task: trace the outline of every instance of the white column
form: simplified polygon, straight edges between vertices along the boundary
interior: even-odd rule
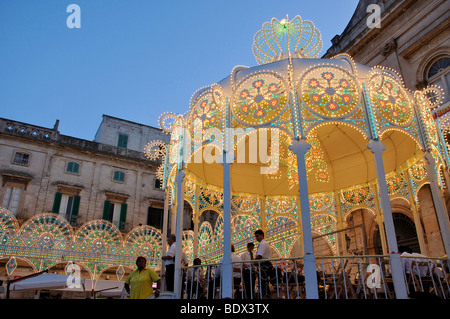
[[[166,250],[167,243],[168,219],[169,201],[170,195],[169,197],[169,192],[170,190],[166,188],[165,191],[165,199],[164,206],[163,219],[162,240],[162,244],[161,251],[162,255],[166,255],[167,251]],[[160,277],[163,278],[165,274],[165,261],[161,259],[161,264]],[[166,289],[165,284],[165,279],[162,284],[165,285],[161,287],[161,291]]]
[[[297,165],[299,185],[301,218],[302,224],[303,235],[302,237],[304,254],[303,259],[304,265],[306,297],[308,299],[318,299],[318,291],[315,256],[313,250],[312,232],[311,228],[310,211],[307,180],[307,174],[305,162],[305,155],[311,146],[304,140],[294,140],[292,144],[288,147],[293,151],[297,158]]]
[[[227,158],[227,152],[224,151],[223,154],[222,167],[223,165],[223,218],[224,222],[223,241],[223,251],[222,274],[222,298],[232,298],[232,290],[233,285],[232,280],[232,273],[231,250],[231,195],[230,172],[230,164],[231,162],[229,158]]]
[[[176,176],[175,180],[177,185],[177,207],[176,230],[176,246],[174,280],[174,299],[181,299],[182,277],[181,267],[182,237],[183,213],[184,209],[184,180],[185,174],[183,171],[179,171]]]
[[[194,230],[194,258],[198,258],[198,232],[200,216],[199,215],[199,210],[200,204],[199,206],[200,190],[200,186],[196,184],[195,195],[195,201]]]
[[[438,221],[443,242],[446,253],[450,262],[450,244],[449,221],[448,216],[445,209],[438,183],[436,174],[437,170],[434,157],[428,151],[424,153],[425,160],[426,158],[427,175],[430,182],[430,187],[433,201]]]
[[[407,292],[405,283],[400,255],[397,244],[395,229],[393,221],[390,200],[386,180],[384,166],[382,156],[383,151],[387,148],[378,140],[371,140],[367,145],[374,155],[378,186],[380,191],[381,205],[383,213],[385,230],[387,239],[390,259],[390,263],[395,293],[397,299],[407,299]]]

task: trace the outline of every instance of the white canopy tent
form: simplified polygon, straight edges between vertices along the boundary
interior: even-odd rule
[[[40,290],[56,290],[68,292],[87,292],[91,293],[93,291],[97,297],[119,297],[124,298],[127,294],[124,290],[124,281],[104,280],[95,280],[80,278],[76,283],[76,285],[72,286],[74,284],[73,279],[68,276],[51,273],[42,273],[42,274],[11,283],[9,289],[11,291],[17,291],[34,290],[39,291],[34,298],[38,298]]]
[[[12,281],[7,289],[7,298],[9,298],[9,291],[24,291],[35,290],[36,292],[34,298],[37,299],[39,298],[41,290],[60,289],[67,288],[74,283],[72,278],[68,276],[45,272],[28,278],[20,279]],[[84,286],[85,278],[77,278],[75,283],[80,287]]]
[[[90,279],[85,279],[82,287],[74,288],[66,288],[62,289],[63,291],[82,292],[82,291],[91,292],[93,291],[97,297],[121,297],[126,295],[126,292],[124,292],[124,281],[106,280],[97,280],[93,281]]]
[[[67,288],[72,281],[69,276],[50,273],[44,273],[37,276],[29,278],[15,282],[10,285],[9,290],[13,291],[16,290],[33,290],[50,289]],[[84,284],[85,280],[84,278],[80,278],[79,281],[80,285]]]

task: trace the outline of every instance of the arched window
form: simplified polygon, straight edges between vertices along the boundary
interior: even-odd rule
[[[442,103],[449,101],[450,93],[450,56],[442,56],[432,61],[430,65],[426,70],[426,80],[428,85],[436,85],[442,88],[444,92],[444,97]]]

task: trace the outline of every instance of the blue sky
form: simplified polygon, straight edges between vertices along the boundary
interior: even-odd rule
[[[152,126],[159,127],[158,118],[164,112],[183,114],[188,111],[190,98],[197,89],[219,81],[229,75],[235,65],[257,66],[252,50],[253,36],[266,21],[299,15],[304,19],[313,21],[322,34],[323,45],[321,57],[331,45],[331,39],[344,30],[357,5],[358,0],[276,0],[207,1],[199,0],[183,1],[125,0],[0,0],[0,117],[52,128],[56,119],[60,120],[59,131],[64,134],[92,141],[104,114]],[[66,19],[71,14],[65,11],[70,4],[77,4],[81,9],[81,29],[71,29],[66,26]]]

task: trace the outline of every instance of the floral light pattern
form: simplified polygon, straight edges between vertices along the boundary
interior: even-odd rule
[[[19,225],[17,221],[14,217],[14,215],[7,210],[3,208],[0,208],[0,235],[3,236],[11,236],[15,235],[19,228]]]
[[[126,246],[135,248],[138,255],[140,256],[144,256],[148,259],[156,258],[160,258],[162,255],[162,236],[161,232],[157,229],[150,226],[146,225],[134,228],[132,232],[129,233],[125,241]]]
[[[266,208],[269,210],[273,212],[280,213],[285,213],[283,214],[289,213],[296,208],[297,208],[297,201],[295,197],[268,197],[266,201]]]
[[[48,214],[44,213],[44,214],[37,215],[27,221],[22,227],[20,233],[21,236],[39,238],[39,243],[37,243],[43,247],[50,248],[53,246],[53,240],[70,240],[73,236],[71,227],[67,221],[59,216],[55,214]]]
[[[409,124],[413,117],[413,110],[406,91],[404,89],[395,79],[384,73],[384,79],[383,83],[379,89],[371,92],[371,98],[373,103],[384,118],[392,124],[401,125],[405,125]]]
[[[372,194],[368,185],[360,188],[347,190],[342,192],[342,200],[347,203],[351,205],[359,205],[363,204],[368,201]]]
[[[408,169],[410,175],[415,182],[419,182],[425,178],[426,178],[427,174],[425,163],[421,162],[414,164]]]
[[[191,264],[194,258],[194,232],[191,230],[185,230],[182,235],[183,239],[182,240],[182,249],[184,252],[188,260],[188,263]]]
[[[309,199],[310,207],[312,211],[317,212],[321,211],[330,210],[332,206],[334,203],[334,198],[332,194],[320,194],[315,196],[311,195]]]
[[[437,130],[436,123],[431,112],[431,108],[429,107],[430,103],[424,96],[423,94],[417,94],[417,101],[420,107],[419,109],[422,114],[422,117],[424,124],[425,129],[430,142],[436,144],[438,143],[438,134]]]
[[[395,194],[401,190],[401,189],[404,185],[405,181],[402,174],[398,173],[394,173],[396,174],[392,177],[387,179],[387,186],[389,195],[391,195]]]
[[[285,87],[281,80],[273,75],[267,74],[263,74],[251,77],[243,82],[236,91],[235,98],[235,103],[233,109],[234,113],[238,119],[246,124],[253,125],[258,125],[268,123],[277,117],[284,109],[287,102],[287,96]]]
[[[344,116],[351,112],[357,105],[359,101],[359,94],[356,83],[352,77],[343,70],[333,67],[319,68],[315,68],[307,72],[302,78],[301,83],[302,98],[306,105],[314,112],[322,116],[335,118]]]
[[[219,107],[213,99],[211,93],[207,93],[199,98],[192,109],[190,118],[192,119],[191,132],[192,136],[197,140],[202,140],[202,137],[209,128],[218,127],[221,117],[221,113]]]

